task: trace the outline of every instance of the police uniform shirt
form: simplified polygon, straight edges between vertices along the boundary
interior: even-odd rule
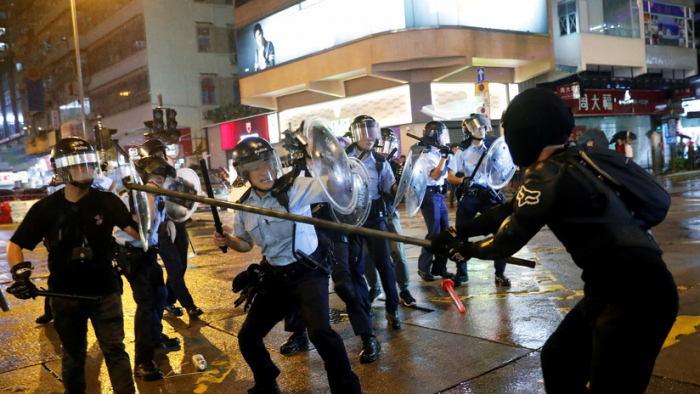
[[[362,162],[369,174],[369,186],[370,198],[373,200],[380,198],[378,186],[379,185],[384,193],[390,194],[392,187],[395,182],[395,178],[390,165],[386,161],[384,162],[380,173],[377,172],[376,164],[377,162],[374,157],[375,156],[371,153],[366,154]],[[356,148],[355,150],[348,154],[348,157],[358,157],[358,152]]]
[[[158,245],[159,239],[158,230],[161,223],[164,223],[165,219],[165,209],[161,209],[151,213],[152,219],[150,230],[148,235],[149,247],[154,247]],[[118,228],[115,228],[113,235],[118,244],[124,246],[128,242],[132,246],[138,248],[142,248],[142,243],[140,239],[135,239],[125,232]],[[128,209],[129,205],[129,195],[128,192],[121,195],[121,200]],[[155,206],[157,207],[162,206],[164,201],[162,196],[155,196]]]
[[[479,148],[472,144],[464,150],[451,161],[448,165],[449,170],[452,170],[455,174],[461,171],[465,177],[471,176],[482,154],[488,150],[484,144]],[[473,183],[486,186],[487,184],[486,178],[482,175],[481,171],[486,164],[484,159],[481,163],[478,171],[474,176]]]
[[[440,186],[444,185],[448,174],[448,170],[444,169],[442,174],[438,180],[433,179],[430,174],[433,170],[437,168],[442,157],[439,149],[432,147],[431,149],[424,152],[423,155],[427,161],[428,164],[427,169],[428,178],[427,181],[427,186]],[[451,162],[448,157],[446,160]]]
[[[110,245],[112,238],[112,231],[115,226],[124,229],[133,222],[127,209],[116,195],[89,188],[87,194],[74,203],[65,199],[63,189],[42,199],[32,206],[10,241],[24,249],[33,250],[38,243],[45,239],[48,244],[49,253],[48,257],[51,287],[53,291],[92,295],[108,295],[118,292],[116,278],[112,265],[112,258]],[[94,257],[90,260],[72,260],[73,250],[78,247],[89,247]]]
[[[271,265],[278,266],[289,265],[297,260],[293,254],[293,248],[298,249],[310,255],[317,249],[318,241],[314,226],[309,224],[301,223],[296,223],[296,233],[294,233],[294,222],[277,218],[259,215],[240,211],[236,211],[234,215],[233,235],[247,242],[252,242],[261,247],[261,251]],[[325,202],[326,198],[321,186],[312,178],[306,178],[298,177],[288,192],[289,198],[289,213],[311,217],[311,211],[310,204]],[[262,199],[254,190],[242,204],[283,212],[288,212],[269,191]]]

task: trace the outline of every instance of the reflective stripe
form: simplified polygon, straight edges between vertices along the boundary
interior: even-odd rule
[[[97,164],[98,162],[97,154],[94,152],[86,152],[69,156],[65,156],[55,159],[56,167],[59,168],[67,167],[80,164],[92,163]]]

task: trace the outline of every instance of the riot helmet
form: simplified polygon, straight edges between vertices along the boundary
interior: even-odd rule
[[[365,115],[360,115],[354,119],[350,126],[351,139],[355,143],[363,150],[367,150],[371,149],[377,139],[381,138],[381,133],[379,123],[374,120],[371,116]]]
[[[59,178],[64,182],[83,189],[89,188],[92,184],[93,178],[101,174],[99,158],[95,150],[86,140],[76,137],[67,137],[57,142],[52,151],[51,162],[56,175]]]
[[[178,175],[175,169],[165,159],[159,156],[147,156],[140,159],[135,165],[135,167],[138,172],[140,177],[145,181],[154,175],[162,176],[164,181],[167,177],[174,178]]]
[[[435,145],[439,145],[444,146],[448,145],[450,142],[449,132],[446,126],[442,122],[436,121],[431,121],[426,123],[423,130],[423,138],[429,142]]]
[[[392,152],[396,147],[398,150],[398,142],[399,142],[397,134],[392,129],[388,128],[381,128],[381,135],[380,144],[377,145],[374,150],[378,153],[382,154],[386,156]]]
[[[161,140],[157,139],[149,139],[139,148],[139,152],[141,157],[152,156],[159,154],[157,153],[162,153],[164,159],[166,155],[167,147]]]
[[[282,166],[276,149],[267,141],[259,137],[249,137],[237,143],[233,150],[232,157],[232,163],[239,177],[250,183],[254,189],[262,191],[268,191],[274,186],[274,182],[283,175]]]
[[[517,95],[506,109],[502,118],[502,124],[505,134],[505,138],[514,162],[517,166],[529,166],[535,162],[545,147],[563,144],[567,141],[575,124],[573,115],[571,111],[557,94],[549,90],[541,88],[531,88]]]
[[[462,130],[466,139],[470,139],[474,140],[478,142],[483,140],[485,137],[487,132],[491,131],[492,129],[490,122],[484,115],[480,114],[472,114],[469,118],[462,120]]]

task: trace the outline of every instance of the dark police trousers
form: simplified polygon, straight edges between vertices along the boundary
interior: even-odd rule
[[[443,186],[428,186],[422,203],[420,207],[428,232],[425,238],[429,239],[445,230],[449,227],[449,221],[447,209],[445,202],[445,196],[437,190]],[[447,262],[447,257],[435,256],[424,248],[421,248],[421,252],[418,259],[418,269],[423,272],[427,273],[440,274],[446,270]]]
[[[350,234],[350,265],[355,267],[352,273],[354,282],[360,283],[360,279],[355,277],[364,275],[365,267],[364,243],[366,242],[367,248],[373,255],[372,257],[381,280],[382,287],[385,293],[386,298],[385,311],[392,313],[398,310],[399,298],[397,289],[395,269],[390,257],[389,242],[385,239],[362,236],[355,234]],[[371,218],[362,226],[371,229],[387,232],[386,221],[386,217],[382,217],[376,220]],[[360,294],[363,299],[369,300],[369,290],[363,277],[361,281],[365,283]]]
[[[505,198],[501,193],[487,187],[478,185],[474,185],[465,191],[461,199],[458,204],[455,227],[475,217],[478,213],[482,213],[494,206],[505,203]],[[495,275],[502,275],[505,270],[506,263],[502,261],[494,261]],[[457,263],[457,276],[467,276],[467,262],[462,263]]]
[[[50,298],[54,319],[54,327],[58,334],[61,341],[63,350],[62,361],[62,377],[64,386],[67,394],[84,394],[86,390],[85,368],[87,345],[87,320],[90,319],[101,350],[103,354],[112,386],[116,394],[134,393],[135,389],[129,357],[125,350],[124,340],[123,317],[121,295],[114,293],[96,301],[61,298]]]
[[[585,296],[566,316],[557,329],[546,342],[541,353],[542,367],[547,394],[641,394],[645,392],[658,354],[674,323],[678,309],[678,292],[673,278],[659,255],[642,248],[628,248],[629,258],[627,265],[615,272],[606,267],[602,268],[597,276],[610,282],[604,287],[616,290],[610,294],[593,291],[588,281],[584,287]],[[623,276],[626,283],[632,283],[636,291],[620,285],[618,279]]]
[[[318,271],[306,268],[300,263],[296,262],[284,267],[263,266],[267,276],[272,276],[255,298],[238,335],[239,346],[241,353],[252,371],[256,383],[268,383],[279,377],[280,371],[271,360],[270,355],[262,340],[277,323],[287,316],[292,308],[298,308],[308,332],[309,340],[313,343],[324,362],[331,392],[335,394],[344,393],[361,394],[359,379],[352,371],[342,338],[331,328],[329,318],[329,308],[328,277]]]
[[[335,260],[331,268],[332,272],[331,277],[334,283],[336,293],[346,305],[348,316],[355,335],[372,334],[373,330],[370,314],[371,306],[368,301],[367,290],[367,284],[363,276],[363,272],[357,271],[357,263],[349,265],[349,253],[348,236],[339,234],[333,230],[317,227],[316,229],[320,245],[327,238],[334,239],[333,246],[333,253]],[[285,331],[292,332],[300,332],[304,330],[304,324],[298,309],[294,309],[285,319]],[[364,290],[365,296],[362,296]]]
[[[179,300],[181,306],[187,309],[194,307],[194,302],[185,282],[185,275],[187,267],[188,235],[185,223],[181,223],[173,222],[175,226],[176,232],[175,242],[171,242],[170,238],[167,234],[163,234],[159,239],[159,254],[164,264],[167,275],[167,279],[166,286],[168,291],[167,304],[171,305]]]
[[[153,360],[155,349],[155,344],[162,332],[162,319],[167,295],[167,291],[163,278],[163,270],[157,262],[156,251],[152,248],[143,254],[136,271],[127,277],[131,287],[134,299],[137,305],[134,321],[135,339],[135,366]]]

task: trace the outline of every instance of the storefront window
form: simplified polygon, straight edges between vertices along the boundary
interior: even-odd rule
[[[639,11],[636,0],[588,0],[589,32],[591,33],[602,34],[612,36],[632,38],[640,38]]]

